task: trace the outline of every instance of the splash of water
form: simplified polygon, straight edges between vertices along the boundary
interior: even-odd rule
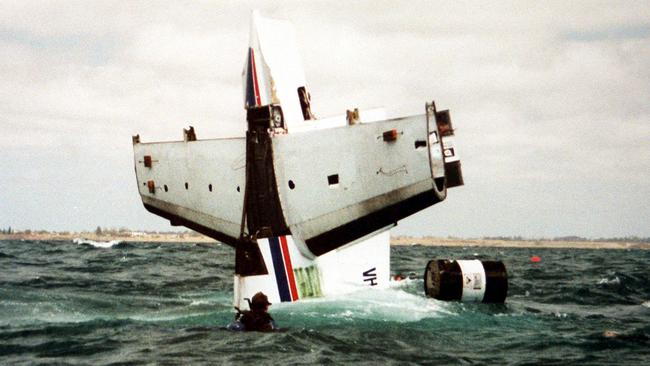
[[[293,304],[279,304],[274,310],[281,313],[299,314],[303,316],[315,318],[333,318],[346,320],[367,319],[378,321],[411,322],[416,322],[426,318],[434,318],[452,314],[447,304],[439,301],[410,293],[399,287],[393,287],[385,289],[364,289],[349,294],[324,298],[309,299]]]

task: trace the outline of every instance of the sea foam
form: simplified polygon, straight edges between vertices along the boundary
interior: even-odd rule
[[[280,312],[293,312],[309,316],[310,313],[315,317],[320,318],[357,319],[368,319],[384,321],[409,322],[415,322],[427,318],[435,318],[451,314],[445,303],[413,294],[398,288],[389,288],[385,289],[367,289],[343,295],[332,296],[325,298],[309,299],[289,305],[279,304],[274,310]]]

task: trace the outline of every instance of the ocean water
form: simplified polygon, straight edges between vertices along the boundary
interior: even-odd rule
[[[513,364],[583,364],[650,365],[650,251],[628,250],[520,249],[490,248],[449,248],[414,246],[392,248],[392,272],[414,275],[412,280],[403,281],[386,290],[364,290],[344,297],[312,300],[294,304],[273,304],[271,313],[284,331],[275,333],[237,333],[222,329],[232,320],[232,274],[234,270],[234,250],[217,244],[119,243],[105,246],[64,242],[0,241],[0,364],[14,365],[53,364],[123,365],[138,364],[374,364]],[[435,258],[503,259],[510,275],[510,291],[505,305],[447,303],[423,297],[422,273],[428,260]],[[541,256],[541,263],[530,263],[531,255]]]

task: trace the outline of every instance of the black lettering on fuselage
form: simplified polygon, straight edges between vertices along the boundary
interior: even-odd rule
[[[374,286],[377,285],[377,281],[376,283],[377,277],[375,270],[376,272],[376,267],[374,267],[370,269],[364,272],[363,271],[364,282],[369,282],[370,286]]]

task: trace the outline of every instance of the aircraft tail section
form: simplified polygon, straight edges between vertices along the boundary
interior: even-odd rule
[[[306,120],[313,119],[311,111],[304,73],[301,60],[296,45],[295,31],[291,23],[286,21],[263,18],[255,10],[252,16],[250,33],[249,46],[242,76],[244,95],[244,108],[251,109],[271,105],[280,107],[282,112],[282,126],[274,126],[277,132],[285,133],[298,126]]]
[[[260,239],[289,236],[304,257],[313,258],[328,254],[395,225],[398,221],[445,199],[448,188],[463,184],[460,161],[453,143],[454,135],[448,111],[437,111],[434,103],[425,104],[425,113],[389,115],[387,110],[351,110],[343,117],[313,121],[301,63],[296,47],[294,30],[288,22],[262,18],[254,12],[243,76],[247,129],[245,138],[209,140],[197,140],[193,128],[185,132],[183,142],[142,144],[134,139],[136,173],[140,194],[147,210],[171,220],[172,225],[183,225],[237,247],[243,258],[261,258],[259,253],[250,250],[250,243]],[[262,267],[253,262],[242,262],[240,273],[252,274]]]

